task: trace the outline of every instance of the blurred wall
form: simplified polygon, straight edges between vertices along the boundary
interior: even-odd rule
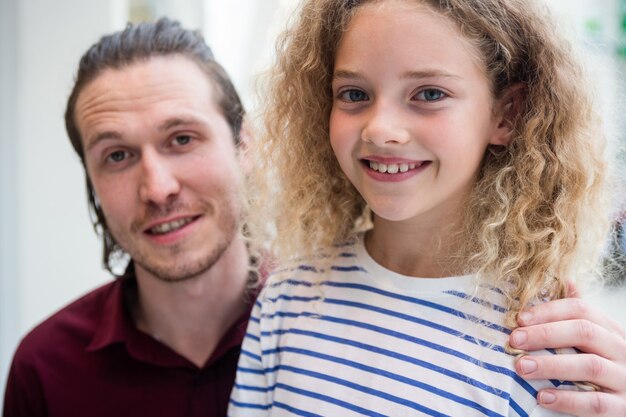
[[[8,364],[18,339],[37,322],[76,296],[109,278],[101,271],[99,259],[100,248],[92,229],[86,209],[83,174],[64,132],[63,117],[65,100],[71,88],[74,68],[82,52],[103,33],[120,24],[113,2],[94,0],[59,0],[52,2],[41,0],[2,0],[2,69],[1,154],[2,178],[0,222],[2,237],[0,289],[1,318],[0,323],[0,388],[4,387]]]

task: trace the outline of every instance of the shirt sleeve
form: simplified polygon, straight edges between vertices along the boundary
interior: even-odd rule
[[[261,329],[263,321],[261,298],[262,300],[262,292],[254,306],[243,343],[238,365],[236,378],[231,397],[228,412],[228,417],[259,417],[268,416],[272,401],[270,383],[266,374],[267,370],[263,362],[262,334]]]
[[[25,359],[21,347],[17,351],[9,372],[5,393],[3,413],[3,417],[42,417],[47,415],[46,409],[40,382],[36,368],[31,362]]]

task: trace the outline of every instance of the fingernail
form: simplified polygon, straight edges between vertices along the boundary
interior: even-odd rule
[[[533,372],[537,370],[537,365],[536,361],[533,360],[526,357],[524,357],[520,359],[520,365],[521,373],[524,374],[528,374]]]
[[[533,316],[533,315],[530,311],[519,312],[518,317],[519,321],[526,325],[531,324]]]
[[[553,393],[549,392],[540,392],[538,398],[540,404],[551,404],[555,402],[556,401],[556,397]]]
[[[511,344],[515,347],[520,348],[526,343],[527,339],[527,332],[523,330],[517,329],[512,333],[511,338]]]

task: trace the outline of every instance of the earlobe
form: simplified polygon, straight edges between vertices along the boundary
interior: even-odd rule
[[[494,134],[489,143],[493,145],[507,146],[511,141],[515,125],[515,121],[521,113],[522,103],[525,87],[523,84],[519,83],[509,87],[497,104],[499,107],[496,114],[497,118],[497,123]]]

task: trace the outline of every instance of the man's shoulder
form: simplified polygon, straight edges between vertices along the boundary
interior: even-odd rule
[[[81,296],[60,309],[36,326],[24,336],[15,353],[15,360],[27,360],[39,354],[43,348],[48,352],[51,346],[58,344],[66,347],[89,343],[94,332],[101,319],[105,309],[105,305],[121,282],[114,281],[105,284]]]

